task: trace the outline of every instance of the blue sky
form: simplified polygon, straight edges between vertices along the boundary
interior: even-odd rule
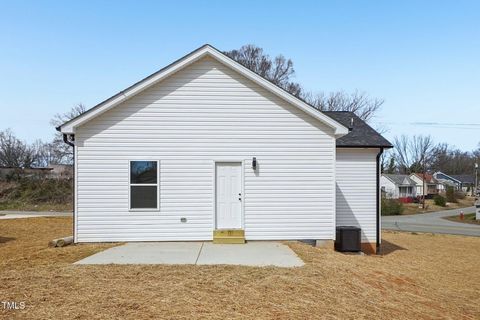
[[[55,113],[66,111],[73,105],[81,102],[90,107],[205,43],[209,43],[222,50],[231,50],[249,42],[262,47],[272,56],[281,53],[295,62],[296,80],[312,91],[357,90],[368,92],[371,96],[386,99],[383,108],[372,124],[387,128],[386,137],[391,139],[400,134],[431,134],[437,142],[446,142],[465,150],[475,149],[480,141],[480,1],[347,1],[238,1],[228,4],[224,1],[151,1],[5,1],[0,3],[0,129],[11,127],[22,139],[30,141],[38,138],[50,139],[55,131],[48,123]]]

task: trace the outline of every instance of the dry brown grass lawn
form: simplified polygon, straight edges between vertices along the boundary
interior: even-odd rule
[[[26,301],[26,309],[21,311],[0,311],[0,317],[26,319],[280,319],[441,319],[480,319],[480,238],[438,235],[417,235],[402,233],[384,233],[385,256],[358,256],[346,255],[296,242],[288,243],[306,263],[304,267],[293,269],[226,266],[73,266],[72,262],[103,249],[109,245],[79,245],[55,249],[45,247],[49,239],[69,234],[71,227],[69,218],[34,218],[36,219],[0,220],[0,301]]]
[[[433,212],[447,210],[469,207],[473,206],[475,202],[475,198],[471,197],[466,197],[463,199],[459,199],[457,203],[450,203],[445,207],[437,206],[432,199],[426,199],[426,210],[424,211],[421,204],[417,203],[412,203],[404,204],[404,210],[403,215],[415,214],[427,212]]]

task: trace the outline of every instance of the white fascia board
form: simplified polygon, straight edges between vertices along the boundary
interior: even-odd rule
[[[418,183],[422,183],[423,180],[414,173],[410,174],[409,178],[415,182]],[[419,181],[421,182],[418,182]]]
[[[349,133],[347,128],[336,121],[310,106],[304,102],[248,69],[225,55],[209,45],[206,45],[181,59],[166,68],[125,90],[101,104],[86,112],[84,115],[62,125],[60,128],[61,133],[71,134],[75,133],[75,128],[81,125],[106,111],[107,111],[133,96],[157,83],[162,80],[207,55],[214,57],[215,59],[246,77],[266,89],[310,115],[333,129],[336,139]]]

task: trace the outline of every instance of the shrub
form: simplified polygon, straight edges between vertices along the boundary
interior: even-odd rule
[[[443,196],[439,195],[435,195],[433,199],[435,204],[436,205],[444,207],[446,206],[446,200]]]
[[[456,191],[455,194],[455,199],[460,199],[460,200],[465,198],[466,196],[466,194],[462,191]]]
[[[0,206],[10,204],[18,204],[20,208],[25,204],[31,204],[35,205],[48,203],[49,204],[67,204],[72,202],[72,181],[68,179],[40,179],[23,177],[14,182],[6,183],[0,190]]]
[[[398,215],[402,214],[404,210],[404,206],[403,205],[399,200],[393,199],[382,199],[381,206],[382,211],[382,215],[388,216],[393,215]]]
[[[446,198],[447,202],[454,203],[458,202],[456,201],[454,188],[452,186],[448,186],[446,190]]]

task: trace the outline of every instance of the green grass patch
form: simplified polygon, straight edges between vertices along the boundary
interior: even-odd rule
[[[480,225],[480,220],[476,220],[476,216],[475,213],[464,214],[464,219],[462,220],[460,219],[460,215],[445,217],[443,218],[445,219],[456,222],[467,223],[472,224],[476,224]]]

